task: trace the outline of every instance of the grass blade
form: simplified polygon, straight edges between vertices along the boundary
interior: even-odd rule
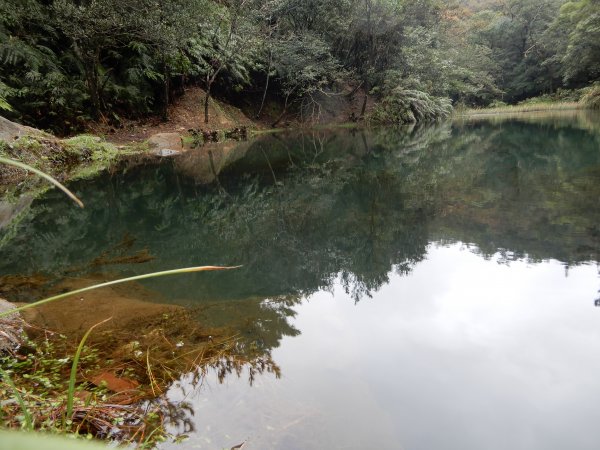
[[[67,395],[67,408],[66,419],[71,419],[73,411],[73,407],[75,390],[75,384],[78,364],[79,362],[80,356],[86,341],[93,330],[97,327],[112,319],[112,317],[100,322],[94,325],[85,333],[80,342],[78,346],[75,354],[73,360],[70,374],[68,390]]]
[[[99,284],[79,289],[54,296],[9,310],[0,313],[0,317],[48,303],[67,297],[96,289],[110,286],[127,282],[134,281],[163,276],[194,272],[215,271],[236,269],[242,266],[198,266],[157,272],[120,279]]]
[[[52,177],[41,171],[26,164],[8,158],[0,157],[0,163],[10,165],[32,172],[37,175],[45,179],[57,187],[61,190],[73,200],[79,207],[83,208],[84,206],[83,202],[76,196],[67,188],[62,184]]]
[[[33,421],[32,416],[23,399],[20,393],[17,389],[8,373],[0,367],[0,374],[5,383],[9,386],[13,393],[23,413],[24,417],[24,421],[25,429],[31,431],[33,430]]]

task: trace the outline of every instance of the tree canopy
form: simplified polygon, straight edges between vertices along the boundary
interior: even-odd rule
[[[517,102],[533,96],[590,85],[600,78],[600,2],[593,0],[259,0],[0,0],[0,108],[7,117],[64,134],[79,130],[90,120],[102,119],[118,122],[120,118],[159,114],[165,118],[175,90],[189,83],[201,85],[206,93],[205,106],[214,94],[233,97],[244,91],[256,96],[257,109],[267,95],[281,100],[284,113],[289,104],[296,104],[298,110],[315,105],[320,97],[350,90],[364,96],[362,116],[369,97],[377,99],[401,96],[396,105],[410,105],[400,116],[419,116],[411,99],[428,97],[434,106],[444,99],[473,106],[485,106],[494,101]]]

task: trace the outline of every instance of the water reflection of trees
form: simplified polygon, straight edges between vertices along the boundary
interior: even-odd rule
[[[76,189],[89,207],[77,211],[51,192],[45,201],[36,202],[26,218],[5,233],[0,250],[0,273],[57,273],[94,271],[135,272],[198,264],[243,264],[239,271],[152,281],[148,284],[173,301],[188,305],[204,302],[205,320],[237,329],[248,351],[275,348],[283,336],[299,333],[290,323],[296,303],[309,294],[332,287],[338,279],[357,302],[386,284],[392,271],[405,274],[424,258],[429,242],[470,242],[484,257],[500,252],[506,260],[527,258],[533,261],[552,258],[571,264],[598,260],[600,244],[600,155],[598,151],[598,135],[577,127],[506,122],[496,126],[477,123],[457,127],[443,126],[369,132],[358,130],[268,136],[234,149],[213,150],[218,165],[219,186],[202,184],[206,179],[203,167],[195,177],[194,160],[172,159],[159,164],[136,165],[93,182],[78,183]],[[146,251],[156,259],[140,265],[114,265],[90,268],[88,264],[129,233],[136,239],[127,252]]]

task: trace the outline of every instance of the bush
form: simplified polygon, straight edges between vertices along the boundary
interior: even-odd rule
[[[371,121],[375,123],[388,124],[402,124],[437,121],[447,117],[452,113],[452,105],[449,99],[432,96],[424,92],[416,90],[408,90],[398,87],[390,91],[375,108],[369,119]]]
[[[584,108],[589,109],[600,109],[600,83],[595,83],[595,84],[585,89],[586,90],[585,94],[581,97],[580,103]]]
[[[487,106],[490,108],[499,108],[508,106],[509,105],[505,102],[500,100],[494,100]]]

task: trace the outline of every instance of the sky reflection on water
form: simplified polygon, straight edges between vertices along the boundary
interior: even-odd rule
[[[394,275],[372,298],[355,304],[337,283],[333,293],[319,291],[297,306],[293,325],[302,332],[298,337],[285,337],[272,356],[282,369],[282,378],[260,377],[251,389],[244,378],[229,377],[222,386],[209,376],[194,400],[196,429],[186,448],[228,448],[248,438],[249,449],[367,448],[388,449],[595,449],[600,438],[596,417],[600,388],[596,380],[600,367],[600,311],[592,306],[598,286],[597,266],[584,264],[566,271],[564,265],[554,260],[532,265],[522,261],[503,264],[496,258],[487,261],[457,244],[446,247],[429,246],[426,260],[418,264],[409,276]],[[174,400],[180,396],[178,389],[171,390]]]

